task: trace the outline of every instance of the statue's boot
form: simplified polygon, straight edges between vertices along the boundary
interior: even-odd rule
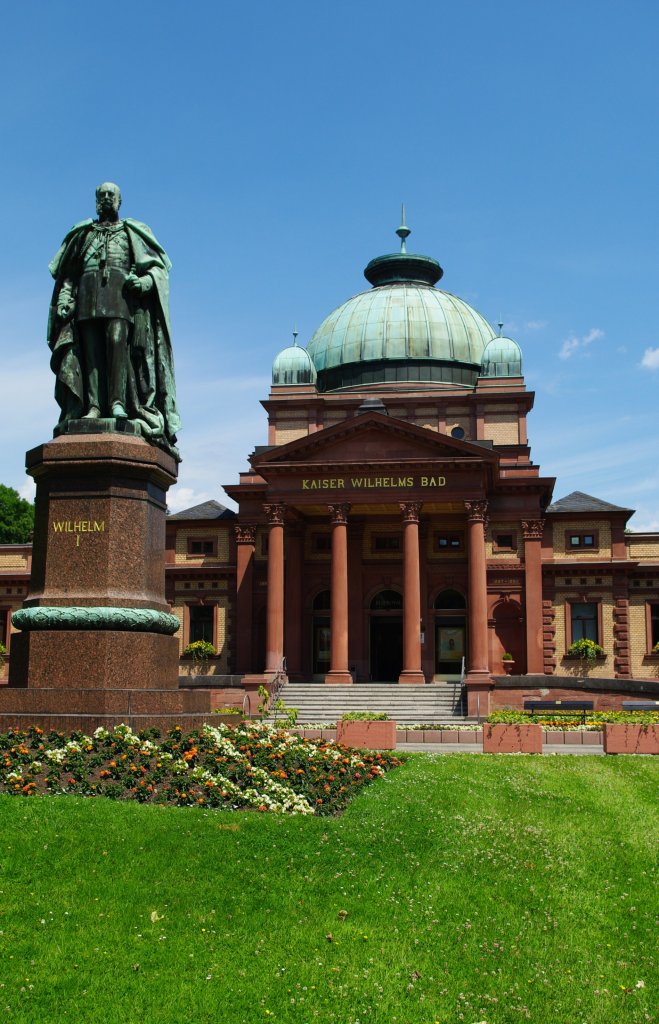
[[[85,419],[98,419],[102,416],[100,410],[97,406],[91,405],[87,413],[82,417]]]
[[[112,404],[111,414],[114,418],[119,419],[127,419],[127,413],[122,403],[117,401]]]

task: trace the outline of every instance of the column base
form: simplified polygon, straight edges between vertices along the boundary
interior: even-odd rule
[[[325,675],[325,684],[330,685],[352,685],[353,681],[352,675],[349,671],[331,670]]]
[[[494,686],[494,682],[488,670],[474,670],[469,672],[464,681],[467,694],[467,717],[487,717],[490,712],[490,696]]]
[[[424,674],[421,670],[403,670],[400,675],[398,680],[398,684],[424,685],[426,681]]]

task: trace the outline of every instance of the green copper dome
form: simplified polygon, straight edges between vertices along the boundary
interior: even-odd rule
[[[480,373],[484,349],[495,336],[493,328],[476,310],[454,295],[433,287],[444,273],[435,259],[405,252],[405,240],[410,231],[402,224],[397,233],[402,240],[401,252],[375,258],[363,272],[373,286],[371,290],[357,294],[330,313],[314,334],[306,348],[318,372],[318,389],[324,391],[359,385],[419,381],[474,386]]]
[[[315,383],[317,375],[315,367],[307,351],[296,344],[281,351],[276,357],[273,363],[272,374],[272,385],[298,385]]]
[[[483,354],[481,375],[485,377],[514,377],[522,375],[522,356],[520,346],[513,340],[505,337],[499,336],[489,342]]]

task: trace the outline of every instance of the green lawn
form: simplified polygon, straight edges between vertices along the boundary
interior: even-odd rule
[[[480,756],[455,754],[433,757],[418,755],[359,794],[341,818],[213,811],[69,797],[0,797],[0,1019],[19,1022],[95,1024],[249,1022],[432,1024],[534,1022],[541,1024],[620,1024],[657,1020],[657,805],[659,758]]]

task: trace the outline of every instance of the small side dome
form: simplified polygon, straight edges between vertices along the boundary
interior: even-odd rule
[[[295,344],[281,351],[276,357],[273,363],[272,374],[272,385],[307,385],[316,383],[317,373],[311,358],[306,350]]]
[[[499,336],[492,339],[484,349],[481,365],[481,377],[517,377],[522,375],[522,356],[520,347],[515,341],[509,338]]]

